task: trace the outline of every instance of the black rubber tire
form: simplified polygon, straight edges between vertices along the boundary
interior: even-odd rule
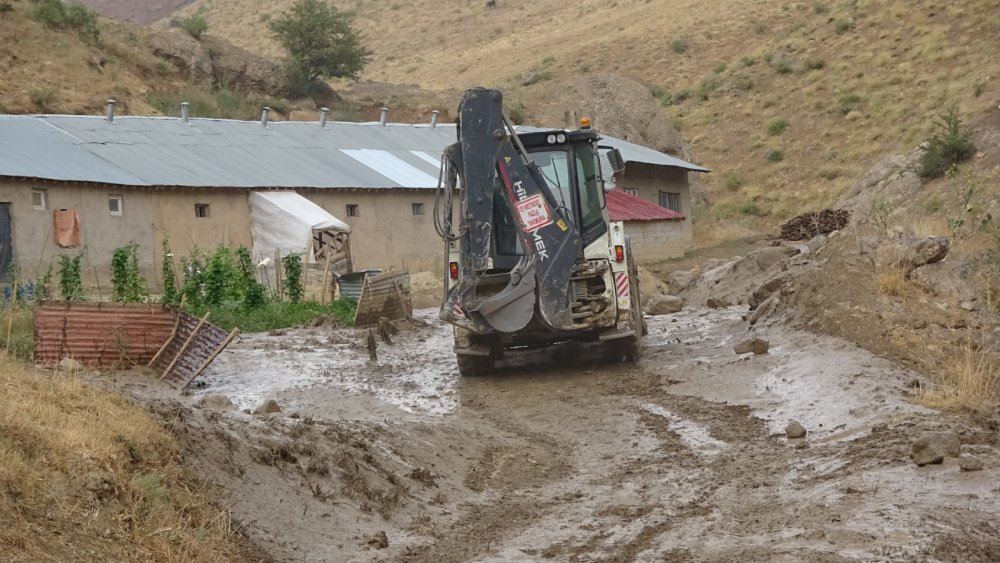
[[[491,356],[481,356],[475,355],[457,354],[456,356],[459,373],[461,377],[472,377],[486,375],[493,371],[494,365],[494,358]]]

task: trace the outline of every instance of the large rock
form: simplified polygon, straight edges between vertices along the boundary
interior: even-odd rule
[[[250,53],[218,37],[204,36],[200,42],[179,28],[151,34],[147,43],[155,55],[173,64],[195,81],[205,81],[230,88],[260,92],[273,96],[285,96],[288,90],[284,72],[278,64]]]
[[[697,276],[696,276],[694,272],[683,270],[680,270],[669,273],[667,280],[671,292],[676,294],[688,288],[694,281]]]
[[[901,237],[886,241],[879,246],[875,253],[875,261],[876,269],[883,270],[891,268],[901,268],[907,275],[922,266],[940,261],[949,253],[949,240],[944,237],[930,237],[919,239]]]
[[[282,410],[277,402],[273,398],[266,401],[254,411],[254,414],[270,414],[281,413]]]
[[[851,189],[841,199],[837,207],[852,210],[852,220],[860,224],[871,224],[874,216],[872,212],[876,205],[884,202],[890,211],[904,207],[923,186],[923,182],[916,172],[922,151],[918,148],[904,155],[892,156],[877,163],[864,173]]]
[[[959,456],[959,464],[962,471],[970,472],[982,470],[984,466],[983,462],[979,458],[967,453],[964,453]]]
[[[59,371],[70,372],[74,372],[82,370],[83,368],[82,364],[74,359],[70,357],[65,357],[59,362],[57,367]]]
[[[197,405],[203,408],[220,411],[228,411],[235,410],[235,406],[229,398],[223,395],[215,394],[209,394],[202,397],[197,403]]]
[[[957,433],[948,431],[941,431],[937,432],[925,432],[912,443],[911,459],[919,466],[942,463],[945,457],[959,457],[961,448],[960,438]]]
[[[949,298],[960,303],[974,301],[977,297],[977,281],[975,272],[968,262],[949,260],[924,265],[914,270],[911,275],[911,279],[922,288],[936,296]]]
[[[807,431],[802,424],[797,421],[793,420],[787,424],[785,430],[787,438],[796,439],[806,437]]]
[[[768,353],[769,347],[769,342],[759,338],[752,338],[739,342],[734,348],[735,354],[743,354],[752,352],[757,355]]]
[[[684,301],[682,298],[670,295],[655,295],[650,298],[645,307],[645,312],[652,316],[675,313],[679,312],[683,309]]]

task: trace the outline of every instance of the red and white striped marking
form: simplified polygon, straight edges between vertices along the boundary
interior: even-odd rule
[[[629,296],[629,283],[628,274],[625,272],[615,273],[615,281],[618,298],[625,298]]]

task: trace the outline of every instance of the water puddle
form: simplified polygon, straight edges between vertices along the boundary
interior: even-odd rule
[[[683,443],[694,452],[707,456],[716,456],[729,445],[712,437],[706,428],[691,421],[681,417],[659,405],[649,404],[642,405],[643,410],[661,417],[665,419],[670,430],[678,435]]]

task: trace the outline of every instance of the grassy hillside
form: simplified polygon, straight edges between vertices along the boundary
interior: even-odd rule
[[[583,72],[614,72],[646,83],[691,146],[696,161],[715,170],[706,179],[713,204],[710,214],[728,226],[721,235],[768,226],[802,211],[829,205],[854,182],[860,172],[883,156],[907,151],[926,138],[933,117],[947,104],[956,102],[966,118],[1000,103],[998,44],[1000,14],[990,0],[944,3],[927,0],[774,2],[670,0],[577,0],[500,0],[498,10],[486,10],[479,0],[419,0],[383,2],[352,0],[334,3],[357,13],[356,22],[376,58],[362,78],[382,82],[416,84],[430,90],[449,90],[475,85],[499,86],[524,103],[529,119],[559,125],[561,112],[532,116],[532,104],[554,83]],[[198,0],[181,12],[203,11],[211,30],[250,50],[271,56],[281,56],[265,26],[292,1],[278,0],[263,7],[245,0]],[[527,74],[534,74],[535,85],[523,86]]]

